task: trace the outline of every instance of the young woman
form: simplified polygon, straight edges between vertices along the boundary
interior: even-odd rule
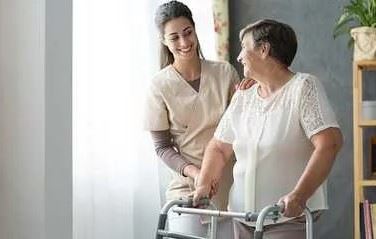
[[[155,18],[155,22],[159,30],[161,43],[160,62],[160,71],[153,77],[147,99],[147,109],[145,121],[145,129],[150,131],[154,142],[156,153],[173,172],[173,176],[166,193],[167,200],[177,199],[183,197],[188,197],[195,189],[195,180],[198,176],[205,148],[213,134],[221,117],[228,105],[235,90],[235,85],[239,83],[239,78],[237,72],[229,63],[204,60],[200,48],[191,11],[186,5],[177,1],[170,1],[159,6]],[[199,216],[193,215],[177,215],[173,213],[169,216],[169,230],[201,236],[206,236],[207,226]],[[232,163],[229,163],[224,170],[219,188],[214,187],[218,182],[213,183],[213,189],[219,190],[213,200],[217,207],[222,210],[226,210],[229,190],[232,182]],[[232,239],[232,227],[231,222],[222,221],[219,226],[220,230],[220,238]],[[250,81],[243,81],[241,88],[248,88]]]

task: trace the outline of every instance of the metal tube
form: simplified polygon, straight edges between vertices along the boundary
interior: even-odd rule
[[[202,209],[194,208],[185,208],[175,207],[177,208],[172,208],[172,211],[177,213],[196,214],[209,216],[222,217],[226,217],[243,218],[243,220],[246,216],[246,213],[234,212],[223,211],[217,210]]]
[[[261,232],[263,229],[263,225],[265,220],[267,216],[270,212],[279,212],[281,211],[281,207],[277,205],[272,205],[270,206],[264,207],[259,214],[258,218],[256,222],[256,229],[255,231]]]
[[[172,200],[165,204],[161,210],[160,214],[167,214],[170,208],[175,205],[186,205],[188,202],[188,200],[178,199],[180,200]]]
[[[306,238],[309,239],[313,239],[313,218],[312,214],[308,208],[306,207],[304,211],[304,212],[306,219]]]
[[[167,231],[163,230],[159,230],[158,229],[157,234],[163,237],[166,237],[180,239],[206,239],[206,238],[194,236],[192,235],[188,235],[172,232]]]
[[[212,216],[211,219],[210,231],[209,235],[209,239],[216,239],[217,237],[217,230],[218,218],[214,216]]]
[[[275,205],[273,206],[268,206],[262,209],[257,220],[256,225],[254,236],[255,239],[260,239],[262,238],[263,226],[264,221],[267,217],[267,215],[271,212],[281,212],[285,206],[281,205]],[[307,207],[304,209],[304,213],[306,218],[306,239],[313,239],[313,218],[311,213],[309,209]]]

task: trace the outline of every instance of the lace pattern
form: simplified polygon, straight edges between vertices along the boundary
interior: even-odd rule
[[[324,126],[324,121],[322,115],[321,109],[319,103],[318,93],[315,82],[309,78],[305,80],[303,85],[302,94],[301,115],[302,125],[307,135],[310,135],[310,133],[323,126]]]

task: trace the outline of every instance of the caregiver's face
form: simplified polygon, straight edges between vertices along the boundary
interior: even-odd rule
[[[193,57],[197,57],[197,51],[198,41],[194,26],[192,24],[187,18],[183,17],[179,17],[169,21],[165,23],[164,30],[163,42],[169,49],[173,55],[175,59],[189,60]]]

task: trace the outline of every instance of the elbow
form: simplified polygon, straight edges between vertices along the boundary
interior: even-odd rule
[[[339,129],[336,129],[334,132],[333,142],[332,147],[334,148],[334,152],[337,153],[341,150],[342,147],[344,142],[342,133],[341,132]]]
[[[343,142],[343,137],[341,131],[337,128],[330,128],[321,134],[316,136],[313,140],[314,148],[315,146],[315,151],[318,152],[323,153],[321,154],[331,155],[333,159],[334,160],[337,154],[340,150],[342,148]]]
[[[212,139],[207,146],[205,154],[207,153],[209,154],[216,155],[216,159],[217,163],[221,162],[221,164],[225,165],[230,157],[232,155],[230,155],[232,151],[233,150],[229,151],[228,145],[221,142],[217,140],[213,139]]]

